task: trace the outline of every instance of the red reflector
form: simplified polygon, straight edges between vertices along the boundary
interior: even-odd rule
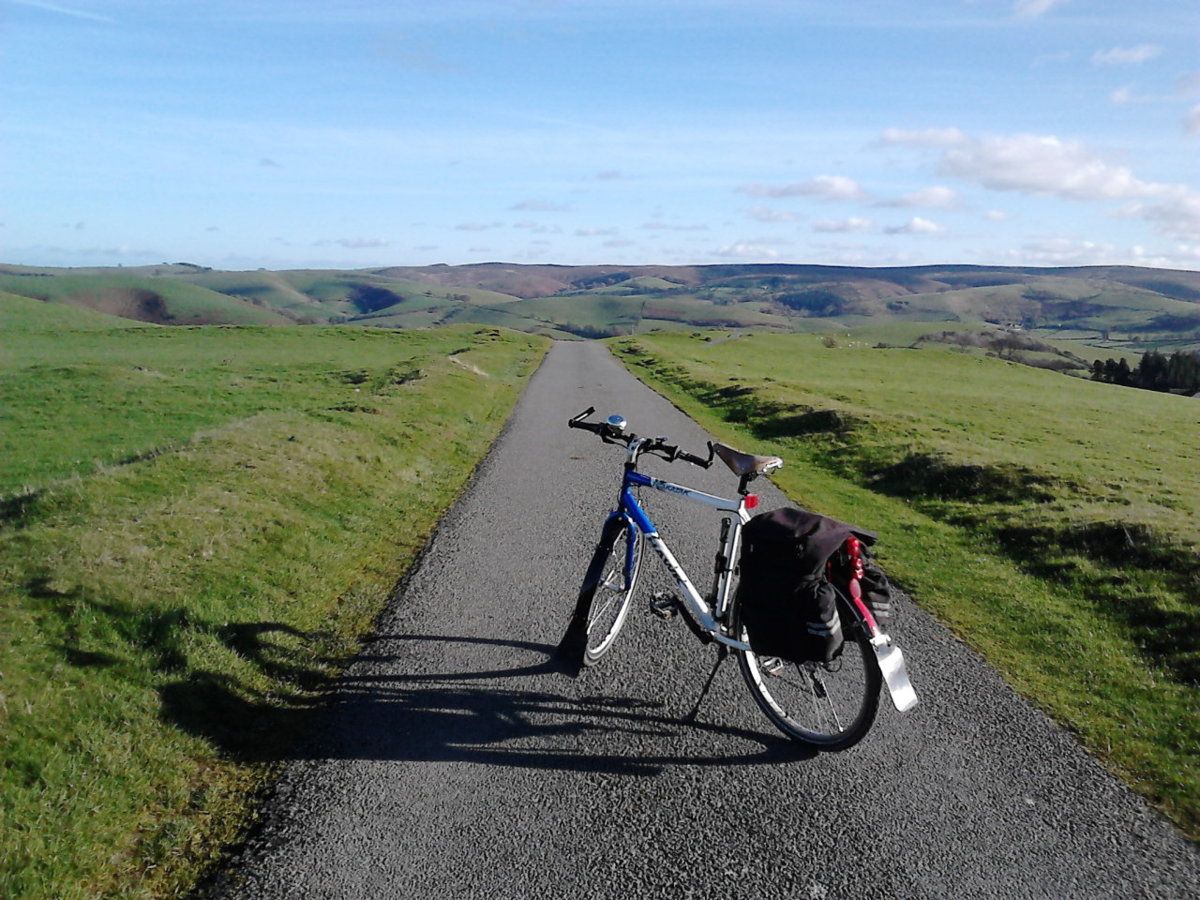
[[[744,505],[747,510],[752,510],[758,507],[759,501],[758,495],[752,493],[745,496]]]

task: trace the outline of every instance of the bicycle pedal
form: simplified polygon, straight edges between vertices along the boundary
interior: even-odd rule
[[[669,591],[658,591],[650,599],[650,609],[657,616],[665,620],[673,618],[679,614],[679,599]]]
[[[765,674],[769,676],[777,676],[781,674],[785,664],[783,659],[776,657],[761,657],[759,661],[760,670]]]

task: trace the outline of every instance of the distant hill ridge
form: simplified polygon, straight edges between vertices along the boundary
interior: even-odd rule
[[[458,266],[387,267],[357,270],[218,271],[186,262],[133,268],[53,269],[0,264],[0,292],[162,324],[350,324],[402,328],[462,322],[488,323],[560,338],[591,337],[697,327],[762,328],[784,331],[820,331],[873,326],[953,323],[960,327],[990,325],[1065,338],[1164,347],[1200,347],[1200,272],[1121,266],[1056,267],[988,266],[958,264],[879,268],[775,263],[678,266],[536,265],[493,262]]]

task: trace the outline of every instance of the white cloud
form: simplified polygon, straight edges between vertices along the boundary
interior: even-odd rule
[[[502,227],[500,222],[485,223],[477,222],[465,222],[454,225],[455,230],[475,232],[487,230]]]
[[[943,231],[943,227],[930,220],[920,217],[914,217],[902,225],[885,227],[884,233],[893,235],[902,234],[914,234],[923,235],[939,233]]]
[[[841,233],[860,232],[868,230],[872,224],[871,220],[859,217],[850,217],[845,219],[835,220],[817,220],[812,225],[812,230],[821,233]]]
[[[769,207],[759,206],[747,210],[747,215],[751,218],[757,221],[771,223],[791,222],[797,219],[796,214],[786,211],[773,209]]]
[[[586,228],[579,228],[575,230],[575,235],[579,237],[606,236],[611,236],[617,233],[615,229],[611,228],[604,228],[588,227]]]
[[[959,196],[953,189],[943,186],[932,186],[906,194],[901,197],[890,200],[880,201],[877,205],[885,207],[904,208],[951,208],[959,205]]]
[[[1180,76],[1177,82],[1176,88],[1178,93],[1183,96],[1200,96],[1200,70]]]
[[[611,239],[603,242],[603,246],[607,248],[622,248],[636,246],[636,242],[626,239]]]
[[[1068,0],[1016,0],[1013,6],[1013,12],[1019,18],[1029,19],[1038,18],[1055,7],[1064,4]]]
[[[1120,213],[1125,216],[1140,218],[1158,226],[1159,230],[1167,234],[1190,240],[1200,240],[1200,193],[1178,186],[1163,186],[1180,188],[1179,192],[1173,192],[1151,202],[1133,202],[1121,208]]]
[[[1116,105],[1128,105],[1134,98],[1131,86],[1123,86],[1111,92],[1109,96],[1110,102]]]
[[[1094,53],[1091,59],[1092,64],[1097,66],[1120,65],[1137,65],[1159,56],[1162,52],[1162,47],[1152,44],[1142,44],[1130,47],[1115,47]]]
[[[1154,267],[1183,267],[1188,264],[1189,258],[1198,248],[1179,245],[1174,254],[1167,252],[1153,252],[1140,245],[1124,248],[1114,244],[1060,236],[1043,238],[1025,243],[1020,249],[1008,251],[1005,255],[1009,261],[1019,264],[1062,266],[1107,265],[1132,265]]]
[[[984,212],[984,218],[990,221],[996,222],[1008,219],[1008,215],[1005,211],[997,209],[992,209]]]
[[[908,129],[889,128],[884,130],[879,142],[886,145],[900,144],[905,145],[937,147],[948,146],[964,142],[968,137],[956,127],[946,128]]]
[[[340,238],[338,239],[326,239],[314,241],[312,246],[319,247],[335,245],[348,249],[367,249],[380,248],[389,246],[389,242],[385,240],[376,238]]]
[[[838,175],[820,175],[803,182],[778,185],[751,184],[738,188],[742,192],[756,197],[781,198],[800,196],[809,196],[827,200],[852,200],[861,199],[865,195],[859,184],[851,178]]]
[[[745,260],[753,260],[766,259],[773,260],[779,258],[779,252],[772,247],[761,244],[738,242],[721,248],[715,251],[711,255],[722,258],[729,258]]]
[[[595,174],[594,179],[598,181],[606,181],[623,180],[628,177],[618,170],[603,170]]]
[[[993,190],[1045,195],[1076,201],[1126,201],[1123,215],[1141,218],[1155,225],[1163,232],[1185,240],[1193,240],[1200,236],[1200,192],[1186,185],[1148,181],[1139,178],[1126,166],[1109,163],[1074,141],[1065,141],[1053,135],[1018,134],[1005,136],[967,137],[942,146],[939,168],[941,172],[971,181]],[[894,132],[888,142],[930,146],[923,132]],[[909,136],[902,140],[898,134]]]

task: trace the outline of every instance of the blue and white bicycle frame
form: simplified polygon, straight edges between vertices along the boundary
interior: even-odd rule
[[[726,499],[641,473],[636,470],[636,463],[643,444],[649,443],[649,439],[636,439],[630,443],[617,509],[611,513],[605,527],[605,534],[614,527],[614,520],[618,520],[629,529],[624,570],[625,587],[629,587],[636,576],[638,542],[644,538],[661,559],[676,582],[680,600],[701,632],[712,639],[737,650],[749,650],[750,646],[727,633],[726,624],[732,600],[730,593],[735,568],[740,552],[741,527],[750,519],[746,499],[755,495],[743,495],[735,499]],[[636,498],[635,489],[644,487],[709,506],[728,514],[723,525],[715,585],[709,601],[702,597],[659,533],[657,528]]]
[[[635,439],[628,444],[628,456],[617,507],[605,523],[605,535],[615,535],[614,528],[622,526],[629,530],[623,573],[625,591],[630,589],[637,574],[639,540],[645,539],[662,560],[676,582],[679,601],[690,616],[694,632],[703,640],[712,640],[738,651],[751,651],[750,645],[731,633],[731,588],[740,554],[741,528],[750,518],[749,510],[757,506],[756,495],[742,492],[737,499],[726,499],[638,472],[636,464],[643,445],[653,443],[650,439]],[[635,496],[636,488],[649,488],[677,497],[710,506],[727,514],[722,529],[714,587],[709,599],[702,597],[659,533],[657,528]],[[879,626],[869,608],[859,596],[845,598],[854,609],[873,651],[894,707],[904,712],[916,704],[917,697],[909,679],[901,650]]]

